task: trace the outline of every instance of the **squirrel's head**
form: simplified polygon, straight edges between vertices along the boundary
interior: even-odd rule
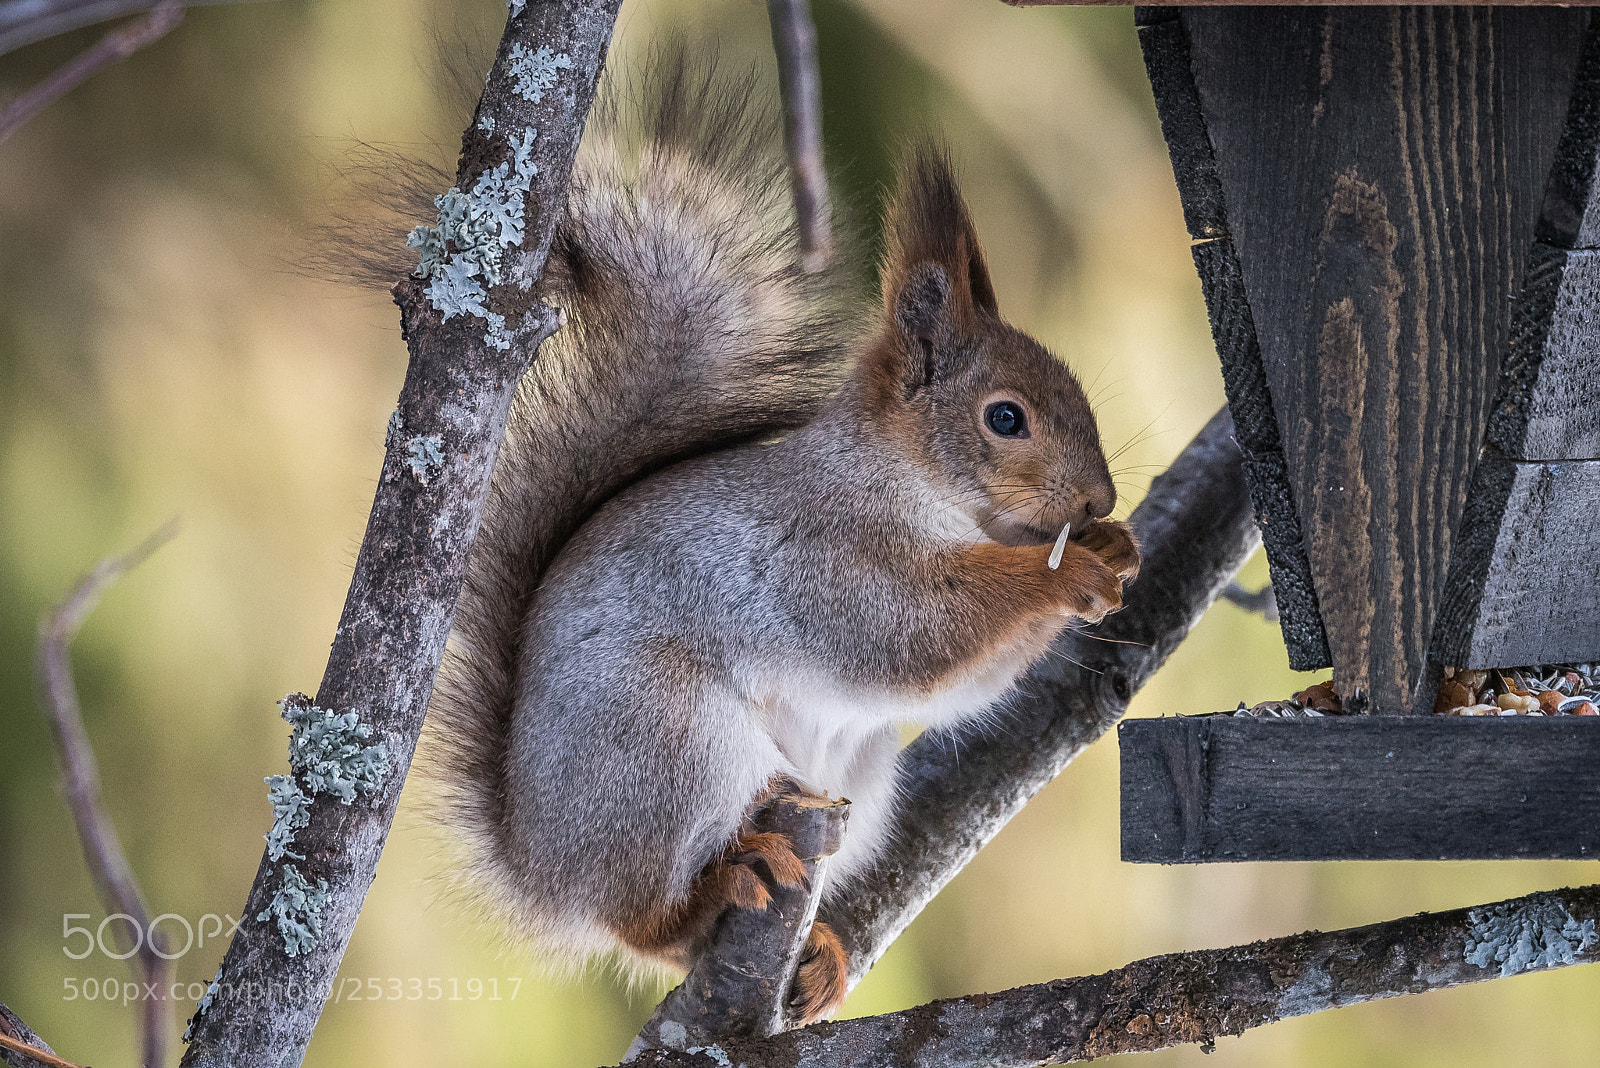
[[[1110,513],[1117,499],[1094,415],[1076,376],[1039,343],[1001,320],[991,282],[970,216],[943,151],[925,146],[912,152],[903,166],[886,224],[886,250],[881,270],[882,326],[864,361],[865,386],[873,395],[871,407],[885,416],[885,426],[950,494],[949,500],[992,538],[1010,544],[1049,542],[1069,523],[1079,532]]]

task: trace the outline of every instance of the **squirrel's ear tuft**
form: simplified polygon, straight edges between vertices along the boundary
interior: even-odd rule
[[[948,295],[949,313],[960,330],[970,327],[975,309],[998,315],[995,294],[970,215],[956,185],[947,150],[930,142],[910,149],[902,163],[885,224],[885,253],[881,271],[882,298],[889,315],[900,321],[907,305],[919,303],[919,296],[909,290],[926,287],[928,274],[919,269],[929,264],[942,271]]]

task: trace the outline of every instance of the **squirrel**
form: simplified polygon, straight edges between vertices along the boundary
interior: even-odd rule
[[[1116,498],[1095,417],[1076,377],[1038,342],[1003,321],[975,229],[944,152],[927,144],[907,152],[887,214],[877,308],[852,309],[840,272],[803,272],[777,124],[753,86],[684,59],[655,65],[631,125],[615,84],[604,90],[590,119],[539,293],[565,313],[565,326],[541,347],[514,400],[428,718],[443,817],[489,907],[541,948],[570,962],[617,950],[640,965],[692,966],[724,908],[764,908],[772,885],[796,885],[805,871],[784,837],[752,832],[754,808],[779,793],[849,798],[853,806],[842,847],[825,868],[825,898],[845,891],[893,833],[899,725],[949,726],[993,707],[1066,625],[1115,611],[1140,559],[1129,529],[1108,519]],[[820,922],[812,928],[790,1006],[803,1023],[834,1012],[846,992],[846,950]]]

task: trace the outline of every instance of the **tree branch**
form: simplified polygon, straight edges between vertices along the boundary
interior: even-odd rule
[[[3,1003],[0,1003],[0,1062],[14,1068],[78,1068],[78,1066],[57,1056],[49,1045],[35,1033]]]
[[[464,142],[456,188],[473,197],[481,181],[523,208],[521,245],[505,249],[501,278],[474,307],[447,299],[441,279],[428,287],[411,278],[394,286],[410,356],[372,511],[315,707],[356,714],[372,750],[381,743],[386,765],[373,792],[343,804],[335,794],[313,792],[292,846],[306,858],[292,864],[265,854],[206,1008],[196,1012],[184,1066],[267,1068],[300,1062],[325,1003],[377,866],[422,724],[514,391],[537,347],[558,325],[557,315],[533,297],[565,199],[572,164],[621,0],[515,0],[496,60]]]
[[[1125,593],[1124,607],[1099,625],[1063,635],[1050,654],[1027,674],[995,725],[952,742],[947,735],[923,735],[901,755],[901,819],[891,847],[846,899],[824,905],[822,913],[851,953],[851,983],[859,981],[905,927],[1030,798],[1121,717],[1135,691],[1152,676],[1260,544],[1229,415],[1220,410],[1153,485],[1130,519],[1143,548],[1142,572]]]
[[[107,33],[95,44],[53,72],[37,85],[8,103],[0,112],[0,143],[51,104],[103,69],[126,58],[164,36],[181,21],[184,11],[182,0],[160,0],[145,18]]]
[[[69,654],[70,642],[112,582],[144,561],[177,533],[176,521],[167,524],[126,555],[107,557],[75,587],[69,596],[41,621],[37,651],[36,680],[41,702],[49,716],[63,778],[63,788],[90,873],[108,912],[129,917],[137,932],[137,973],[144,983],[158,990],[165,989],[169,968],[160,936],[153,929],[139,883],[126,858],[114,828],[101,806],[96,759],[82,722],[81,707],[72,676]],[[171,1032],[170,1004],[162,997],[140,999],[143,1065],[164,1066]]]
[[[785,139],[804,270],[814,272],[823,269],[831,254],[831,210],[823,158],[820,92],[815,28],[810,12],[809,0],[768,0],[772,35],[778,66],[785,124]]]
[[[839,847],[849,812],[848,802],[821,803],[783,796],[758,811],[753,830],[783,834],[807,868],[805,886],[774,889],[771,903],[762,911],[730,909],[721,918],[712,939],[687,978],[662,1001],[629,1050],[625,1060],[648,1048],[684,1049],[727,1038],[776,1034],[788,1023],[787,998],[818,907],[827,860]]]
[[[1285,1019],[1339,1007],[1600,960],[1600,885],[1531,895],[1494,904],[1416,916],[1326,933],[1312,932],[1225,949],[1194,951],[1149,958],[1100,975],[934,1002],[915,1009],[875,1017],[823,1024],[765,1039],[734,1042],[709,1053],[650,1051],[634,1064],[663,1068],[707,1068],[732,1062],[752,1068],[900,1068],[933,1063],[943,1068],[999,1068],[1070,1063],[1197,1042],[1208,1050],[1216,1038]]]

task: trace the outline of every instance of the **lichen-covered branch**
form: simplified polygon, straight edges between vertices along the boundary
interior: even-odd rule
[[[831,210],[823,159],[820,90],[815,26],[811,17],[809,0],[768,0],[770,23],[778,67],[784,115],[786,146],[804,270],[822,270],[831,255]]]
[[[988,730],[969,732],[957,746],[940,736],[923,736],[902,754],[902,815],[893,845],[847,898],[824,906],[821,918],[831,924],[851,954],[851,982],[858,981],[929,901],[1023,805],[1121,717],[1135,691],[1157,670],[1260,543],[1229,415],[1221,410],[1153,484],[1129,520],[1140,540],[1144,559],[1139,576],[1125,591],[1124,608],[1098,625],[1064,635],[1052,652],[1023,678],[1003,715]]]
[[[464,144],[455,187],[438,197],[440,226],[419,228],[412,242],[421,255],[418,275],[394,286],[411,359],[390,427],[376,496],[326,670],[314,701],[292,705],[299,718],[322,724],[311,763],[291,761],[291,783],[276,783],[272,800],[285,832],[268,843],[240,922],[203,1009],[197,1011],[183,1065],[271,1068],[300,1062],[329,992],[377,866],[418,739],[514,391],[541,341],[556,330],[559,319],[534,293],[564,201],[573,158],[596,89],[620,0],[512,0],[508,26]],[[348,774],[352,789],[322,788],[309,776],[314,765],[324,786]]]
[[[40,83],[0,108],[0,143],[44,109],[101,70],[122,60],[166,35],[182,20],[185,5],[181,0],[158,0],[144,17],[107,33],[96,43],[55,70]],[[20,3],[7,6],[13,8],[26,8],[34,5]]]
[[[733,1063],[753,1068],[902,1068],[909,1065],[937,1065],[941,1068],[1001,1068],[1070,1063],[1197,1042],[1208,1049],[1216,1039],[1288,1018],[1371,1001],[1600,960],[1600,885],[1530,895],[1493,904],[1417,916],[1332,932],[1312,932],[1224,949],[1185,952],[1145,959],[1105,974],[946,1000],[882,1016],[822,1024],[766,1039],[732,1042],[696,1055],[651,1050],[634,1063],[651,1068],[706,1068]]]
[[[686,1049],[731,1038],[776,1034],[788,1025],[787,998],[818,907],[827,858],[839,849],[849,810],[847,802],[816,803],[812,799],[781,796],[755,814],[753,831],[778,833],[787,838],[806,869],[806,884],[794,888],[773,887],[771,901],[764,911],[731,909],[722,917],[704,953],[686,979],[662,1001],[629,1050],[629,1059],[645,1048]]]
[[[48,714],[62,772],[64,792],[91,877],[110,914],[127,916],[140,935],[134,955],[137,974],[148,988],[165,989],[170,969],[160,934],[154,931],[138,880],[127,860],[115,830],[101,806],[97,764],[82,721],[81,708],[71,670],[68,647],[110,583],[145,560],[176,534],[176,523],[169,523],[127,554],[108,557],[78,583],[69,596],[41,621],[37,650],[36,681],[42,705]],[[140,998],[142,1065],[164,1066],[172,1032],[170,1004],[161,997]]]

